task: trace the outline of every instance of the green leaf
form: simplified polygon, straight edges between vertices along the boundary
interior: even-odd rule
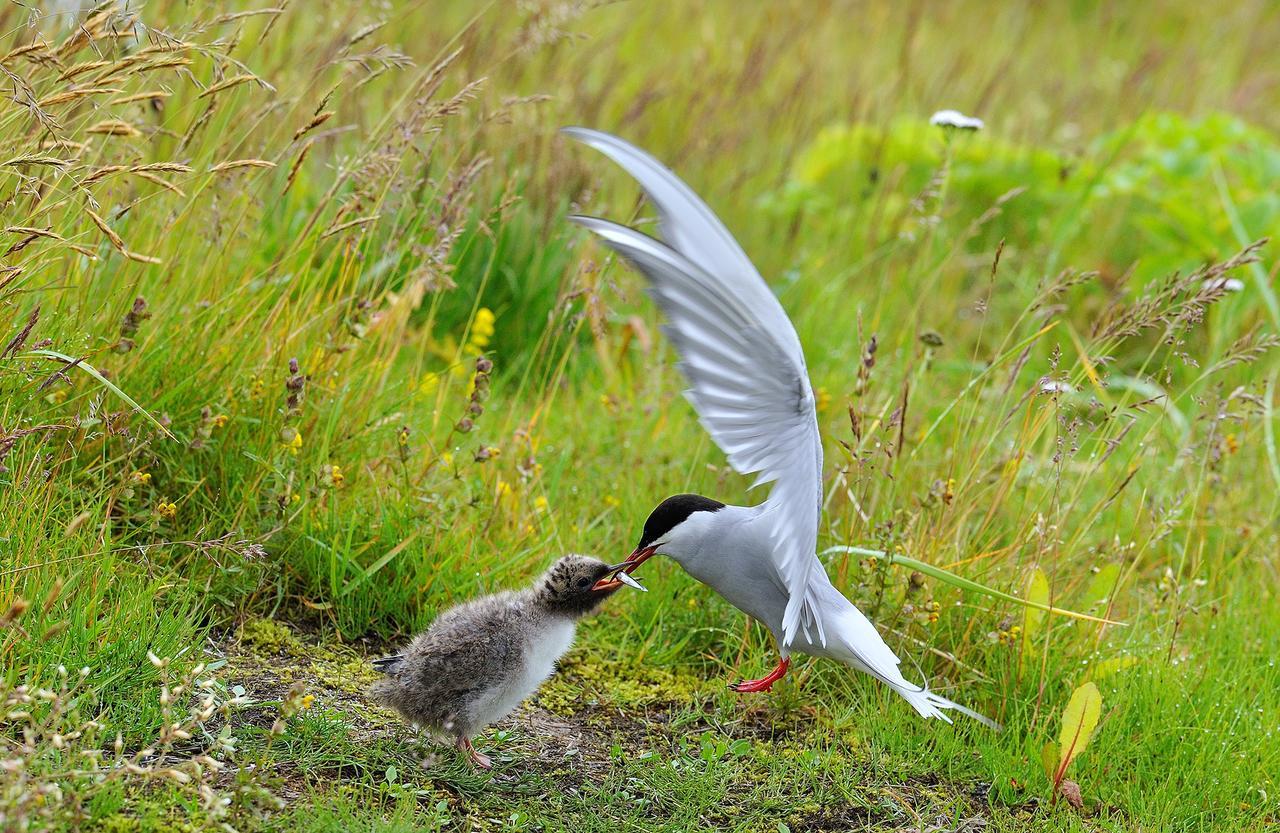
[[[1102,661],[1093,666],[1091,676],[1095,680],[1099,680],[1138,664],[1138,658],[1131,655],[1126,655]]]
[[[1107,563],[1100,568],[1091,581],[1081,601],[1081,606],[1086,610],[1092,610],[1105,601],[1109,601],[1117,586],[1120,575],[1120,565],[1115,563]]]
[[[1047,576],[1041,568],[1036,567],[1029,576],[1024,596],[1029,604],[1024,611],[1021,658],[1020,662],[1024,664],[1029,656],[1035,653],[1038,648],[1035,638],[1042,626],[1049,603],[1050,588]]]
[[[398,780],[398,770],[394,765],[388,767],[385,773],[386,782],[393,784]]]
[[[1047,779],[1051,782],[1055,781],[1059,762],[1059,752],[1057,744],[1052,741],[1047,741],[1041,750],[1041,760]]]
[[[64,354],[50,350],[41,349],[30,351],[29,355],[34,355],[64,362],[69,367],[76,367],[89,375],[143,416],[155,426],[170,439],[175,439],[174,435],[161,423],[145,409],[86,361],[78,360]]]
[[[1058,770],[1059,777],[1064,774],[1072,761],[1085,751],[1099,720],[1101,712],[1101,695],[1096,685],[1092,682],[1086,682],[1074,691],[1063,714],[1063,719],[1059,742],[1061,753],[1061,760]]]
[[[972,580],[958,576],[940,568],[901,554],[891,554],[884,551],[850,546],[834,546],[822,551],[822,555],[840,552],[872,557],[912,569],[955,587],[1021,605],[1039,608],[1050,613],[1078,619],[1114,625],[1124,626],[1128,623],[1116,621],[1030,601],[986,586]]]

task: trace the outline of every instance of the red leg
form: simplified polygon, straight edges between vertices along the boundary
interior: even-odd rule
[[[790,658],[783,658],[773,670],[763,678],[752,680],[748,680],[730,685],[729,688],[738,693],[763,692],[771,692],[772,685],[780,679],[787,673],[790,663]]]
[[[456,744],[457,748],[464,752],[473,765],[481,769],[490,769],[492,766],[492,760],[487,756],[475,749],[470,739],[466,738],[459,738]]]

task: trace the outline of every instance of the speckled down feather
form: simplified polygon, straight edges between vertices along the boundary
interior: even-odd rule
[[[399,654],[375,661],[375,666],[388,675],[370,688],[371,698],[398,711],[411,723],[454,739],[467,739],[486,726],[508,715],[554,671],[556,661],[572,646],[577,620],[591,611],[613,591],[592,591],[593,584],[608,573],[608,564],[586,556],[572,555],[560,559],[532,587],[521,591],[506,591],[474,600],[442,612],[426,631],[418,636]]]

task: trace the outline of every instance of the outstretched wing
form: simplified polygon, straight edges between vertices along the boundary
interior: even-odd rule
[[[664,330],[680,355],[679,368],[691,386],[686,394],[709,433],[738,473],[758,475],[755,485],[774,483],[764,510],[775,538],[774,559],[779,578],[790,594],[783,622],[783,643],[788,646],[802,629],[808,639],[826,641],[811,589],[812,573],[823,570],[815,555],[821,500],[822,453],[814,400],[799,339],[781,305],[727,229],[689,187],[648,154],[606,133],[569,127],[563,132],[605,153],[637,179],[658,211],[663,242],[607,220],[577,216],[570,218],[593,232],[649,279],[650,293],[668,318]]]

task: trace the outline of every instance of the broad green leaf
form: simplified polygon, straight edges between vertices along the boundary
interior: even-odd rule
[[[1092,669],[1091,678],[1095,680],[1099,680],[1138,664],[1138,657],[1127,655],[1105,660],[1094,665]]]
[[[1035,607],[1050,613],[1088,621],[1124,626],[1128,623],[1120,622],[1056,607],[1023,599],[953,574],[947,571],[919,560],[900,554],[891,554],[881,550],[849,546],[832,546],[823,551],[822,555],[840,552],[872,557],[912,569],[955,587],[1021,605]]]
[[[1030,604],[1025,608],[1024,613],[1022,640],[1021,663],[1025,664],[1029,656],[1037,652],[1038,644],[1035,638],[1041,629],[1048,608],[1050,588],[1047,576],[1041,568],[1036,567],[1029,576],[1024,596]]]
[[[1085,750],[1098,723],[1101,712],[1101,697],[1097,686],[1092,682],[1086,682],[1074,691],[1064,712],[1059,744],[1061,751],[1061,758],[1058,773],[1064,773],[1071,762]]]
[[[1055,782],[1059,760],[1059,752],[1057,744],[1053,741],[1049,741],[1042,747],[1041,754],[1041,760],[1047,779],[1051,782]]]
[[[1117,585],[1120,575],[1120,565],[1115,563],[1107,563],[1100,568],[1091,581],[1081,601],[1081,607],[1086,610],[1092,610],[1101,603],[1110,599]]]

